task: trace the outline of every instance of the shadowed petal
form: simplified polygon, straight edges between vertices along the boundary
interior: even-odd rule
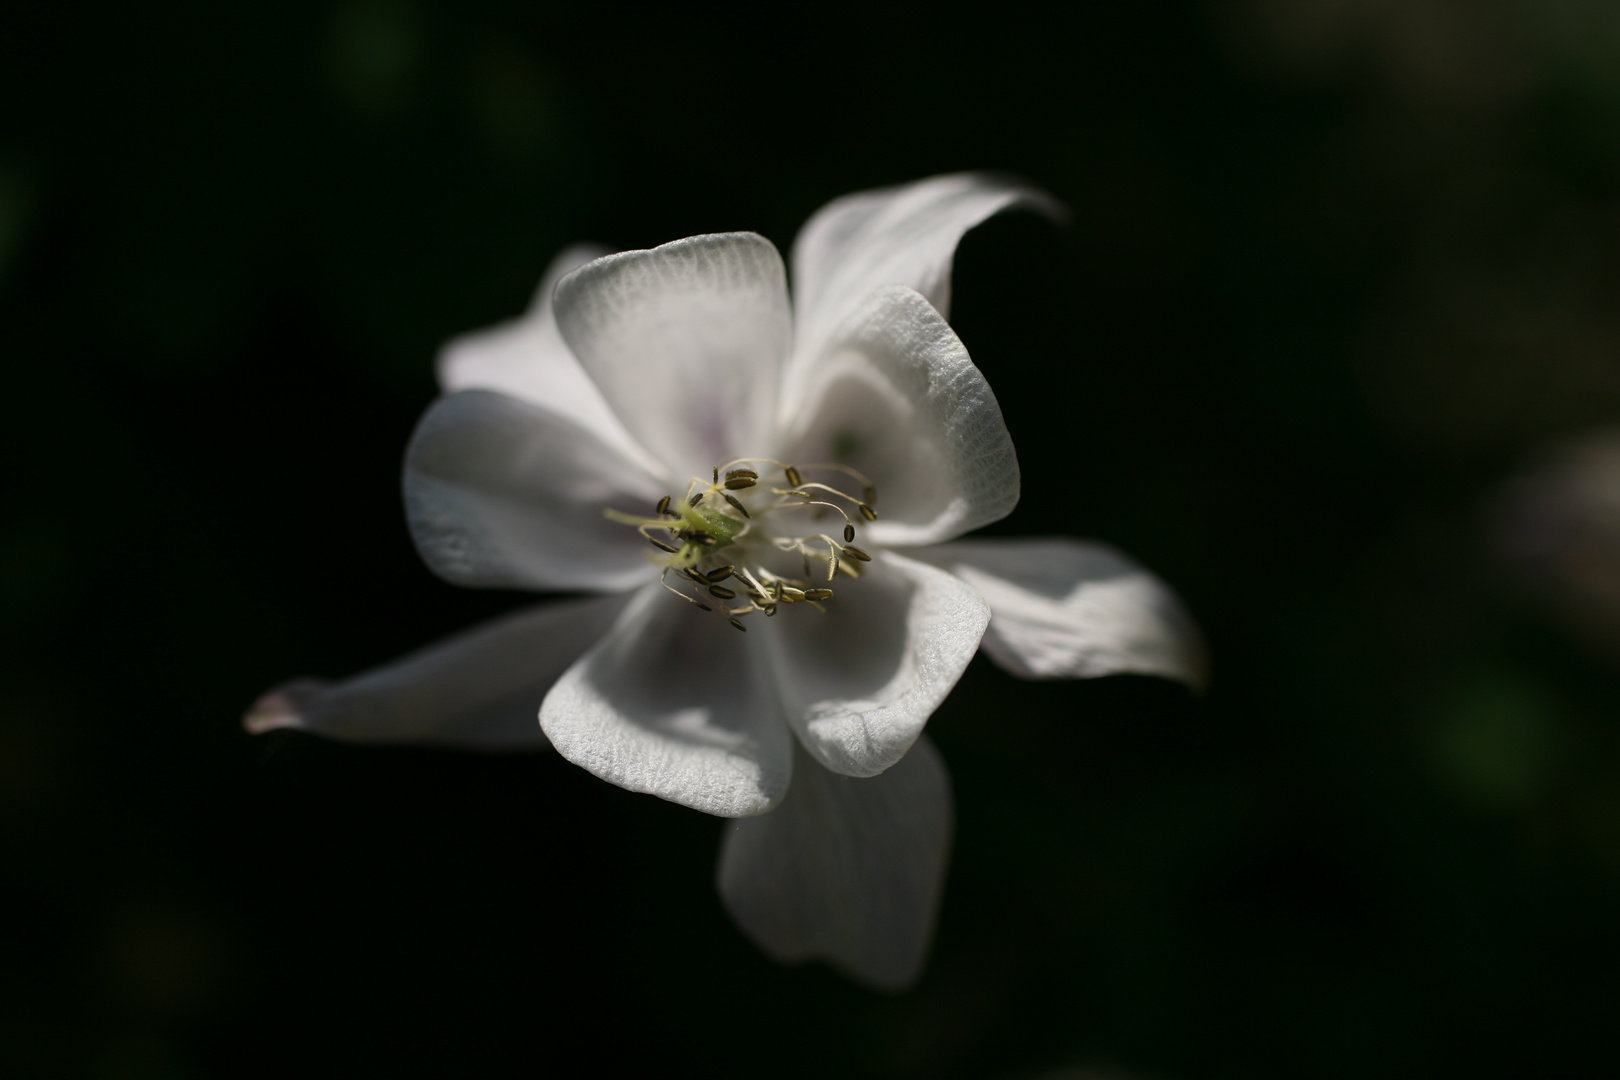
[[[952,802],[948,774],[936,749],[924,736],[904,759],[879,777],[860,779],[833,774],[800,756],[790,792],[774,812],[728,825],[721,853],[717,884],[726,907],[742,930],[773,959],[787,963],[821,958],[876,989],[906,990],[919,976],[932,939],[952,834]]]
[[[1148,570],[1106,545],[1063,538],[1021,539],[960,541],[907,553],[952,571],[973,587],[990,606],[992,617],[982,644],[988,656],[1013,674],[1029,678],[1084,678],[1127,673],[1167,677],[1201,688],[1207,677],[1207,652],[1197,628],[1173,592]]]
[[[710,467],[741,454],[758,454],[774,420],[780,374],[791,340],[791,318],[782,259],[770,242],[751,232],[691,237],[649,250],[623,252],[591,263],[562,278],[554,294],[556,317],[562,336],[630,434],[670,470],[672,481],[682,485],[692,475],[708,476]]]
[[[484,390],[469,390],[438,399],[421,419],[406,452],[404,494],[411,534],[425,562],[442,577],[458,585],[542,589],[621,590],[645,581],[655,572],[645,557],[651,546],[634,529],[605,519],[606,507],[648,515],[664,490],[645,472],[568,419],[526,401]]]
[[[609,251],[593,245],[577,245],[564,250],[549,265],[527,313],[519,319],[454,339],[443,347],[436,362],[440,385],[446,394],[468,389],[492,390],[525,400],[567,417],[634,462],[651,465],[646,452],[633,441],[561,338],[552,310],[552,293],[560,277]]]
[[[803,398],[784,401],[787,459],[800,463],[835,461],[858,469],[876,484],[878,521],[862,530],[875,544],[931,544],[995,521],[1010,512],[1019,498],[1019,471],[1015,452],[993,392],[948,324],[920,294],[897,285],[874,292],[835,335]]]
[[[826,342],[843,320],[878,287],[903,284],[921,293],[943,316],[949,313],[951,265],[961,235],[995,213],[1014,206],[1029,206],[1055,217],[1063,216],[1062,207],[1042,191],[1003,177],[983,174],[954,174],[930,178],[904,186],[857,193],[835,200],[818,211],[802,228],[792,249],[794,304],[796,331],[794,366],[818,362]]]
[[[787,789],[792,767],[791,738],[749,641],[715,614],[698,611],[655,584],[642,589],[612,631],[559,680],[546,697],[540,713],[542,728],[562,755],[601,778],[631,791],[644,792],[718,816],[734,817],[762,813],[771,808]]]
[[[626,594],[587,599],[551,601],[493,620],[337,683],[303,679],[280,687],[261,698],[243,720],[246,730],[255,734],[279,728],[294,728],[349,742],[426,744],[489,750],[550,748],[537,719],[541,702],[554,681],[609,627],[628,602]]]
[[[805,748],[826,768],[850,776],[871,776],[890,768],[911,747],[932,712],[951,690],[976,651],[990,615],[982,600],[960,579],[928,565],[888,552],[869,565],[858,581],[836,583],[825,613],[793,609],[776,616],[765,637],[782,703]]]

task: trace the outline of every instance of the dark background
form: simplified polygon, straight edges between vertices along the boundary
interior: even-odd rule
[[[1417,0],[944,6],[717,16],[539,3],[351,0],[335,4],[9,5],[0,27],[0,334],[6,384],[0,544],[0,1070],[8,1076],[149,1078],[566,1073],[579,1053],[603,1071],[803,1076],[1520,1077],[1612,1068],[1620,919],[1620,675],[1505,574],[1487,535],[1496,490],[1549,442],[1620,418],[1620,10],[1611,2]],[[1074,211],[1066,229],[1014,214],[968,236],[957,263],[954,323],[999,396],[1024,469],[1023,504],[991,533],[1097,536],[1132,552],[1177,587],[1209,635],[1216,677],[1205,699],[1148,679],[1022,684],[978,659],[930,726],[956,779],[959,830],[936,949],[923,982],[907,996],[874,996],[820,966],[776,968],[729,926],[711,884],[721,822],[601,783],[553,755],[491,757],[242,735],[237,718],[262,690],[294,675],[344,676],[523,600],[439,583],[413,554],[397,497],[399,459],[446,337],[517,315],[553,253],[578,239],[637,248],[700,232],[753,228],[786,249],[805,217],[837,194],[964,168],[1005,169],[1048,188]]]

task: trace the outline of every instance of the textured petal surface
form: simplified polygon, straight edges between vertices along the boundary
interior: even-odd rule
[[[732,817],[763,813],[786,792],[792,769],[792,739],[755,657],[757,646],[717,617],[683,603],[655,584],[641,591],[612,631],[559,680],[545,699],[540,715],[543,729],[561,755],[599,777],[628,790],[647,793],[715,815]]]
[[[792,336],[784,267],[774,245],[754,233],[697,236],[648,250],[625,252],[592,262],[561,279],[553,299],[562,336],[630,433],[681,483],[734,456],[758,454],[774,420],[780,374]]]
[[[788,963],[821,958],[875,988],[896,991],[910,987],[920,974],[933,934],[952,834],[952,802],[948,774],[936,749],[923,737],[903,760],[879,777],[859,779],[834,774],[801,757],[789,795],[773,813],[730,824],[722,848],[717,882],[726,907],[743,931],[774,959]]]
[[[633,441],[561,338],[552,310],[552,293],[561,276],[609,252],[593,245],[576,245],[560,253],[549,266],[528,312],[520,319],[451,340],[440,352],[437,367],[441,387],[446,394],[468,389],[494,390],[544,407],[569,418],[630,459],[649,465],[648,454]]]
[[[792,254],[796,331],[795,364],[817,362],[826,341],[852,310],[877,288],[887,285],[906,285],[920,293],[944,316],[949,313],[951,264],[961,235],[995,213],[1014,206],[1028,206],[1061,217],[1062,207],[1046,193],[1003,177],[981,174],[955,174],[931,178],[904,186],[853,194],[828,203],[805,224],[795,241]]]
[[[431,569],[453,583],[470,586],[545,589],[621,590],[645,581],[655,572],[645,557],[651,547],[634,529],[605,519],[604,507],[648,515],[664,490],[650,476],[569,419],[531,403],[494,392],[471,389],[436,400],[421,420],[406,452],[404,489],[407,517],[417,548]]]
[[[784,401],[787,460],[805,464],[834,461],[859,469],[876,484],[878,521],[862,532],[877,544],[926,544],[939,542],[1003,517],[1015,506],[1019,495],[1019,472],[1015,451],[993,392],[948,324],[922,296],[907,287],[878,289],[839,329],[803,398]]]
[[[952,571],[973,587],[989,605],[993,616],[982,643],[986,653],[1010,673],[1029,678],[1083,678],[1125,673],[1163,676],[1201,688],[1207,676],[1207,654],[1200,633],[1174,593],[1148,570],[1106,545],[1063,538],[960,541],[909,553]]]
[[[537,719],[541,702],[553,683],[610,626],[629,601],[627,595],[547,602],[488,622],[337,683],[302,679],[264,695],[244,719],[244,726],[254,734],[278,728],[294,728],[349,742],[426,744],[490,750],[550,748]]]
[[[825,613],[791,608],[774,618],[765,637],[783,705],[805,748],[826,768],[850,776],[873,776],[892,766],[914,743],[931,713],[948,694],[975,653],[989,618],[989,611],[975,592],[951,573],[888,552],[869,565],[858,581],[840,580]]]

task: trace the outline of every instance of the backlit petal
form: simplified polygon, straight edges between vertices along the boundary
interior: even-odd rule
[[[590,263],[561,279],[553,297],[560,333],[627,430],[668,469],[674,483],[709,473],[710,467],[742,454],[757,454],[773,423],[780,375],[791,337],[791,319],[782,259],[770,242],[752,232],[696,236],[648,250],[624,252]]]
[[[549,266],[526,314],[518,319],[451,340],[439,353],[437,369],[441,387],[446,394],[468,389],[493,390],[528,401],[567,417],[628,458],[650,466],[650,457],[628,434],[561,338],[552,310],[552,292],[561,276],[609,252],[593,245],[575,245],[560,253]]]
[[[892,766],[912,746],[928,718],[953,687],[976,650],[990,615],[981,598],[961,580],[939,569],[889,552],[868,565],[858,581],[839,580],[824,613],[791,607],[776,616],[764,637],[774,668],[776,686],[789,719],[807,750],[826,768],[851,776],[873,776]]]
[[[876,484],[878,522],[861,530],[876,544],[927,544],[942,541],[1006,516],[1019,498],[1019,472],[1015,451],[993,392],[948,324],[919,293],[898,285],[878,290],[840,328],[802,398],[784,402],[786,429],[783,439],[789,461],[807,464],[832,460],[859,469]]]
[[[759,814],[771,808],[786,791],[792,769],[791,738],[750,641],[715,614],[698,611],[655,584],[640,591],[614,629],[559,680],[545,699],[540,715],[543,729],[561,755],[599,777],[628,790],[647,793],[715,815],[731,817]]]
[[[407,449],[403,492],[412,535],[424,560],[438,574],[457,585],[543,589],[620,590],[645,581],[654,573],[645,556],[652,548],[633,528],[608,521],[602,511],[610,506],[629,513],[650,514],[664,489],[646,473],[570,419],[523,400],[490,391],[468,390],[437,400],[422,418]]]
[[[856,193],[833,201],[817,212],[802,228],[791,250],[796,329],[795,366],[818,362],[826,342],[846,317],[878,287],[903,284],[921,293],[943,316],[949,313],[951,265],[961,235],[995,213],[1014,206],[1029,206],[1058,218],[1064,213],[1058,203],[1042,191],[1003,177],[983,174],[955,174],[934,177],[904,186]]]
[[[1065,538],[964,540],[910,553],[953,572],[973,587],[990,606],[992,617],[982,644],[987,655],[1010,672],[1028,678],[1084,678],[1126,673],[1170,677],[1200,689],[1207,677],[1207,654],[1199,631],[1173,592],[1157,577],[1121,553],[1105,545]]]
[[[908,988],[919,976],[931,942],[953,831],[949,777],[936,749],[925,736],[893,767],[878,777],[858,779],[832,773],[799,756],[792,788],[780,806],[769,814],[740,820],[728,826],[721,853],[718,882],[724,904],[743,931],[771,957],[785,964],[820,958],[875,988],[896,991]]]
[[[541,702],[555,680],[610,626],[629,600],[623,595],[547,602],[492,620],[350,678],[335,682],[298,680],[264,695],[243,720],[251,734],[282,728],[304,730],[345,742],[424,744],[488,750],[550,749],[537,718]]]

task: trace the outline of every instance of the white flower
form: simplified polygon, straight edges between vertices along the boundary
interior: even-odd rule
[[[793,301],[777,249],[750,232],[702,236],[600,258],[580,248],[558,259],[524,320],[451,343],[440,360],[444,395],[425,414],[406,453],[405,497],[412,533],[427,564],[453,584],[604,593],[533,607],[339,684],[294,683],[263,698],[246,720],[251,731],[294,726],[340,739],[502,747],[551,745],[572,762],[617,785],[737,820],[725,835],[719,889],[734,919],[767,953],[785,962],[821,957],[871,985],[898,989],[916,979],[928,947],[946,862],[953,814],[947,772],[921,729],[979,647],[1013,673],[1038,679],[1139,672],[1198,682],[1203,661],[1196,633],[1165,586],[1113,550],[1068,539],[955,541],[954,537],[1007,515],[1019,497],[1018,464],[995,397],[946,321],[951,260],[963,232],[1015,203],[1050,209],[1046,195],[991,176],[957,175],[839,199],[816,214],[795,241]]]

